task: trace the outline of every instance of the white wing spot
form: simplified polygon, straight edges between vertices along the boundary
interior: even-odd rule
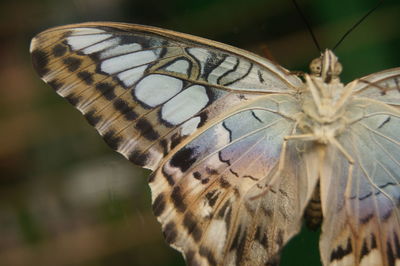
[[[74,28],[72,34],[70,35],[82,35],[87,34],[85,35],[94,34],[105,33],[105,31],[97,28]]]
[[[128,53],[130,53],[138,51],[142,49],[142,47],[140,44],[134,43],[130,43],[132,44],[126,44],[111,48],[105,51],[100,54],[100,58],[103,59],[120,55]]]
[[[72,50],[79,50],[95,44],[104,40],[111,37],[113,35],[109,34],[97,34],[95,35],[85,35],[71,36],[67,37],[67,42],[71,47]]]
[[[200,48],[191,48],[187,50],[190,51],[188,52],[199,60],[199,61],[204,62],[208,58],[209,54],[207,51],[207,50]]]
[[[202,72],[204,71],[204,62],[206,62],[208,57],[209,57],[209,52],[208,54],[207,50],[200,48],[191,48],[187,51],[193,56],[200,62],[201,66]]]
[[[91,46],[84,49],[83,48],[83,53],[88,54],[90,54],[104,50],[114,46],[118,45],[119,41],[119,38],[114,38],[112,39],[106,40]]]
[[[225,243],[224,239],[226,239],[227,235],[226,224],[224,220],[220,220],[214,219],[210,222],[207,232],[207,237],[204,238],[208,240],[208,241],[212,241],[212,243],[207,243],[215,249],[212,250],[218,254],[222,254]]]
[[[120,72],[141,65],[147,64],[153,61],[157,58],[153,51],[139,51],[141,52],[136,52],[118,56],[110,59],[104,60],[101,65],[101,70],[107,73],[112,74]]]
[[[117,77],[123,82],[126,87],[132,86],[134,83],[142,77],[145,70],[146,70],[147,66],[145,65],[146,66],[137,67],[123,72],[119,73]]]
[[[154,107],[167,101],[181,91],[183,86],[183,82],[179,79],[164,75],[154,74],[146,77],[140,81],[137,85],[135,89],[135,94],[136,98],[150,107]]]
[[[218,78],[227,72],[233,69],[237,63],[238,58],[230,56],[226,58],[225,59],[219,66],[212,70],[208,77],[208,81],[213,84],[217,84],[217,82]]]
[[[182,124],[181,129],[181,134],[186,136],[192,134],[197,128],[201,120],[202,119],[198,116],[197,116],[195,117],[194,117]]]
[[[382,263],[382,259],[381,254],[377,249],[372,249],[367,255],[363,256],[360,262],[360,264],[361,266],[374,265],[379,265]]]
[[[171,124],[176,125],[181,123],[190,118],[196,114],[207,105],[209,99],[207,95],[206,90],[204,86],[197,85],[193,85],[180,93],[170,100],[162,107],[161,112],[162,119]]]
[[[175,72],[177,73],[188,74],[189,63],[187,60],[181,59],[182,60],[178,60],[173,63],[166,68],[167,71]]]

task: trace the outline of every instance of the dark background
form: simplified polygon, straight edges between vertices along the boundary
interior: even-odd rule
[[[150,209],[150,192],[145,180],[150,173],[132,165],[116,153],[112,152],[78,112],[57,95],[35,75],[30,63],[29,48],[30,39],[37,33],[52,26],[87,21],[118,21],[152,25],[192,34],[223,42],[264,55],[269,53],[278,62],[289,69],[306,71],[309,61],[319,55],[304,24],[290,0],[199,0],[195,1],[181,0],[83,0],[65,1],[45,0],[3,1],[0,7],[0,266],[35,265],[48,266],[69,265],[73,266],[130,265],[184,265],[182,256],[164,243],[160,228]],[[342,78],[345,82],[379,70],[400,66],[400,1],[387,0],[343,42],[336,52],[345,68]],[[322,47],[332,47],[351,26],[378,2],[374,0],[346,0],[326,1],[298,0],[317,35]],[[282,256],[282,265],[320,265],[318,251],[318,233],[305,229],[287,245]]]

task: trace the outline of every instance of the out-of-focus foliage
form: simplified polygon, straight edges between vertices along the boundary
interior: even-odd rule
[[[264,55],[272,56],[274,60],[292,70],[307,70],[308,61],[319,55],[307,30],[291,1],[271,0],[189,0],[76,0],[72,1],[38,0],[6,1],[0,2],[0,233],[0,264],[5,266],[52,265],[185,265],[181,256],[164,243],[159,225],[151,212],[149,191],[146,180],[149,173],[134,166],[106,147],[102,140],[84,120],[82,116],[57,95],[36,76],[31,67],[29,53],[29,43],[34,34],[49,27],[63,24],[90,21],[121,21],[157,26],[217,40]],[[344,67],[343,79],[347,81],[380,70],[400,66],[400,29],[399,25],[400,3],[396,0],[388,0],[350,35],[336,51]],[[353,24],[378,2],[374,0],[338,1],[320,1],[298,0],[317,35],[322,47],[332,47]],[[318,233],[305,230],[285,247],[282,259],[283,265],[319,265],[318,244]]]

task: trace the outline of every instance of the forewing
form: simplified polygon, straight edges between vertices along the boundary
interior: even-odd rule
[[[395,68],[375,73],[359,79],[357,86],[354,89],[355,95],[358,97],[363,97],[371,99],[375,99],[386,103],[395,106],[400,106],[400,68]]]
[[[400,119],[400,114],[395,108],[374,100],[360,99],[355,99],[351,104],[347,117],[357,118],[353,124],[337,139],[353,159],[355,164],[351,165],[345,156],[334,146],[328,146],[321,174],[321,196],[324,219],[320,243],[321,255],[324,265],[398,265],[400,261],[400,211],[399,207],[400,199],[400,137],[399,133]]]
[[[155,172],[150,182],[153,194],[153,209],[162,225],[166,240],[173,246],[184,253],[189,265],[277,265],[279,261],[279,252],[283,246],[300,228],[304,208],[314,188],[318,176],[311,157],[310,164],[306,164],[298,146],[290,145],[285,154],[283,171],[277,172],[282,150],[283,138],[293,132],[295,122],[282,116],[280,112],[285,112],[285,105],[292,106],[287,114],[296,113],[296,100],[290,97],[266,97],[247,106],[244,110],[231,114],[202,133],[183,147]],[[272,178],[278,174],[276,181],[272,184]],[[310,157],[315,156],[312,152],[306,154]]]
[[[231,109],[240,108],[241,104],[266,93],[277,92],[289,93],[295,91],[295,87],[302,84],[296,76],[286,74],[286,70],[256,56],[232,47],[192,36],[145,26],[114,23],[86,23],[50,29],[36,36],[31,42],[31,50],[34,67],[43,79],[85,115],[87,119],[99,132],[110,146],[138,165],[154,170],[159,166],[162,158],[196,131],[214,119],[218,119]]]

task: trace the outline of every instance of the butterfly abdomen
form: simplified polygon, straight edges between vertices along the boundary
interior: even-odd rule
[[[309,202],[305,210],[304,216],[306,223],[307,227],[313,230],[316,230],[321,226],[323,217],[322,214],[321,202],[320,197],[320,186],[319,181],[314,190],[312,197]]]

